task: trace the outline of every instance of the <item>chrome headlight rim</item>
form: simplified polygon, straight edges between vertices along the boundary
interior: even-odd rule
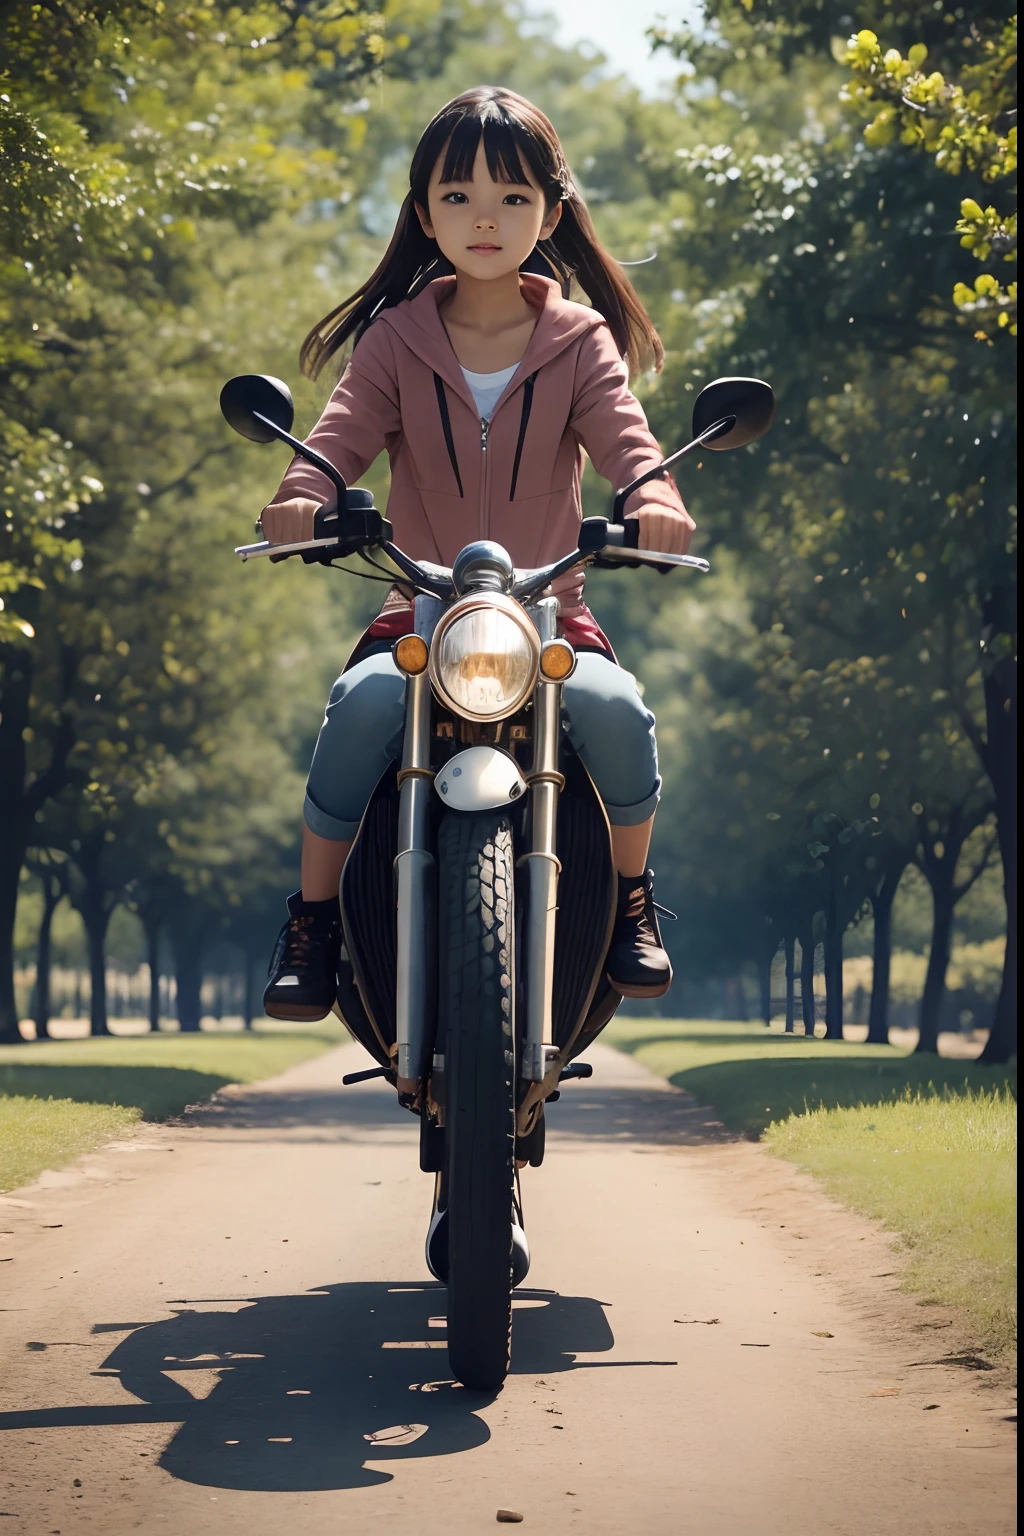
[[[442,616],[435,627],[430,647],[428,673],[433,691],[440,702],[459,717],[480,724],[491,724],[506,720],[520,711],[532,695],[536,687],[540,669],[541,641],[536,628],[525,609],[512,598],[494,592],[470,594],[456,600]],[[497,612],[515,624],[527,641],[530,654],[529,680],[518,697],[498,713],[484,715],[468,711],[450,696],[440,676],[439,659],[444,636],[455,623],[473,613],[482,611]]]

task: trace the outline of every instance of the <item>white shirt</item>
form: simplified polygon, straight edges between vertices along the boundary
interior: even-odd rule
[[[489,422],[492,412],[505,388],[517,371],[520,363],[516,363],[505,369],[490,373],[475,373],[463,367],[462,371],[473,396],[478,413],[482,420]]]

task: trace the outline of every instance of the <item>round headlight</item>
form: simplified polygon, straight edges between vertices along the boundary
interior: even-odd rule
[[[536,681],[540,648],[537,634],[524,612],[510,602],[500,603],[491,598],[485,601],[474,599],[463,609],[457,609],[438,626],[431,654],[431,675],[437,691],[459,715],[479,721],[497,721],[515,713],[527,701]]]

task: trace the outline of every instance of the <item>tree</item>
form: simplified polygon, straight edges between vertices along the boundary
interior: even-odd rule
[[[967,741],[983,752],[998,718],[1000,774],[1014,771],[1005,730],[1014,718],[1015,681],[1005,678],[996,709],[990,709],[989,618],[1005,592],[1013,545],[1012,364],[1003,348],[977,345],[968,319],[945,302],[969,259],[935,229],[932,210],[944,197],[976,193],[979,179],[965,163],[957,178],[900,143],[864,146],[840,103],[841,74],[832,56],[828,16],[813,5],[758,3],[746,8],[724,1],[707,7],[713,26],[701,35],[678,33],[673,44],[695,83],[682,86],[681,144],[652,149],[646,163],[668,214],[656,234],[666,262],[659,283],[676,299],[666,330],[672,355],[650,408],[659,425],[677,419],[696,384],[715,372],[766,374],[777,391],[777,425],[769,439],[723,461],[705,455],[703,483],[714,465],[715,503],[696,498],[698,520],[711,528],[713,556],[725,545],[739,554],[756,625],[766,634],[777,626],[805,657],[814,649],[819,674],[863,672],[876,694],[876,717],[858,747],[865,773],[874,759],[875,791],[891,804],[895,786],[904,809],[915,796],[903,741],[908,703],[920,721],[917,752],[949,753]],[[953,18],[939,19],[925,40],[941,62]],[[997,801],[1001,841],[1015,822],[1015,805],[1004,792]],[[1009,915],[1015,916],[1015,855],[1007,867]],[[858,798],[845,796],[835,812],[850,820]],[[1010,938],[1007,988],[1015,975],[1015,941]],[[887,691],[903,708],[882,709]],[[815,131],[801,132],[813,110]]]
[[[1000,23],[999,15],[979,16],[961,36],[960,82],[948,78],[939,70],[924,71],[929,49],[923,41],[913,44],[905,58],[898,48],[883,49],[875,32],[863,28],[852,40],[844,58],[854,72],[846,94],[871,121],[863,134],[870,145],[884,147],[897,141],[928,154],[939,168],[957,175],[967,168],[989,185],[1016,174],[1016,106],[1017,14]],[[1017,211],[1002,213],[969,197],[962,199],[956,228],[963,246],[980,261],[1016,262]],[[1016,337],[1016,282],[1003,285],[995,274],[985,272],[971,283],[957,282],[953,295],[954,304],[977,326],[976,339],[983,340],[1002,331]]]
[[[165,0],[159,7],[127,0],[14,0],[0,20],[0,136],[11,174],[0,197],[0,295],[6,321],[0,361],[0,455],[6,516],[0,525],[0,997],[0,1039],[16,1040],[11,942],[19,869],[48,801],[93,782],[90,761],[101,738],[141,766],[162,747],[159,731],[138,729],[147,710],[178,752],[190,728],[187,699],[176,709],[167,691],[187,692],[171,632],[160,646],[157,601],[148,614],[149,658],[134,633],[148,621],[143,605],[160,593],[168,623],[194,579],[194,570],[140,569],[139,554],[156,554],[154,517],[178,516],[220,458],[235,454],[209,405],[239,336],[223,296],[235,273],[216,272],[218,261],[267,272],[275,243],[309,253],[309,231],[289,217],[320,197],[337,212],[358,183],[366,104],[356,107],[362,82],[394,68],[403,79],[439,65],[460,9],[426,0],[369,5],[368,0],[283,0],[257,4],[209,0]],[[129,630],[109,623],[112,593]],[[112,702],[101,680],[114,674],[121,697]],[[218,709],[209,692],[191,722]],[[260,336],[275,344],[264,301]],[[259,480],[243,471],[234,476],[235,491]],[[222,636],[220,658],[232,650],[232,637]]]
[[[67,859],[51,850],[38,850],[27,862],[27,866],[38,879],[42,892],[43,904],[38,933],[33,1009],[36,1040],[49,1038],[51,960],[51,936],[53,919],[56,909],[69,892],[69,873]]]
[[[990,802],[984,797],[976,795],[947,808],[943,826],[922,806],[919,813],[919,843],[916,861],[929,882],[933,900],[933,929],[924,988],[920,1006],[917,1052],[936,1053],[941,1010],[951,952],[953,916],[956,904],[968,892],[987,866],[995,844],[995,835],[988,836],[960,882],[956,877],[972,833],[984,828],[990,814]]]
[[[868,890],[873,920],[872,981],[866,1044],[888,1044],[889,1034],[888,1014],[891,970],[893,905],[904,873],[911,859],[911,850],[905,843],[893,842],[889,847],[888,856],[874,863]]]

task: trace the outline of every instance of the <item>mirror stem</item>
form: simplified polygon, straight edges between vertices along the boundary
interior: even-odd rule
[[[286,431],[269,418],[253,410],[252,416],[274,434],[279,439],[291,447],[295,453],[307,460],[331,481],[338,493],[338,508],[342,511],[347,490],[346,483],[334,466],[320,454]]]
[[[736,416],[727,416],[714,423],[699,436],[640,476],[616,494],[613,505],[612,522],[622,523],[624,519],[623,510],[626,502],[633,493],[647,483],[661,474],[694,448],[705,445],[732,429],[736,422]]]

